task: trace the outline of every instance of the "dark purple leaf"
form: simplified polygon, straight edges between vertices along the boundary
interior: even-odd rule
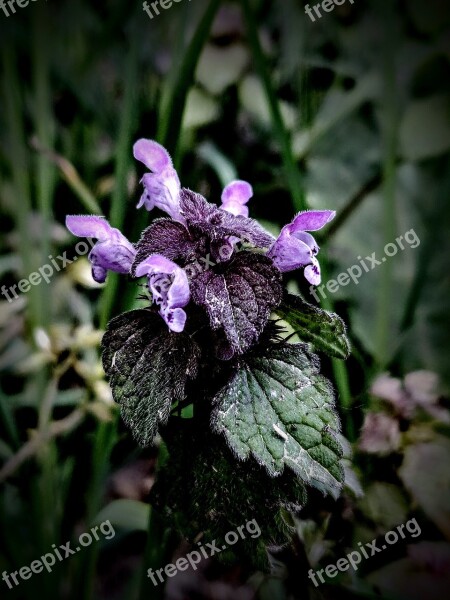
[[[178,222],[165,218],[154,221],[143,233],[139,241],[136,245],[137,253],[132,269],[133,276],[135,273],[136,267],[152,254],[159,254],[170,260],[185,263],[196,256],[195,251],[198,245],[191,237],[185,226]]]
[[[190,230],[195,234],[208,236],[212,241],[223,240],[230,236],[236,237],[257,247],[263,248],[267,248],[273,244],[275,240],[272,236],[261,227],[258,222],[252,219],[241,216],[235,216],[209,203],[200,195],[186,189],[182,189],[180,196],[181,213],[185,219]]]
[[[281,275],[268,258],[259,254],[248,252],[241,252],[226,267],[221,274],[210,270],[204,271],[191,282],[191,298],[198,304],[206,308],[210,319],[211,325],[214,330],[223,329],[232,351],[241,354],[257,341],[269,318],[271,311],[279,305],[282,296]]]

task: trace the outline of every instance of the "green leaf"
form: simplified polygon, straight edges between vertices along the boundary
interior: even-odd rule
[[[332,357],[340,359],[346,359],[350,353],[350,345],[346,333],[346,327],[342,319],[337,315],[305,302],[302,298],[289,294],[284,299],[280,307],[276,308],[276,313],[291,325],[296,332],[303,341],[312,343],[316,350],[321,351]]]
[[[187,334],[170,332],[160,316],[148,310],[136,310],[121,315],[110,322],[102,342],[103,352],[103,366],[109,379],[115,401],[120,404],[122,418],[132,431],[134,437],[141,446],[149,445],[157,433],[158,425],[167,423],[173,401],[184,399],[187,378],[195,378],[197,371],[198,347]]]
[[[266,548],[270,545],[282,545],[289,541],[294,532],[282,515],[286,510],[297,511],[306,504],[306,491],[299,478],[289,471],[277,478],[272,478],[254,461],[238,462],[221,436],[213,435],[208,427],[196,422],[174,418],[162,434],[170,454],[169,462],[160,470],[150,495],[150,501],[183,536],[192,541],[203,535],[202,542],[216,540],[220,553],[216,555],[219,560],[236,564],[236,559],[244,559],[256,568],[264,570],[268,568]],[[224,549],[226,533],[237,530],[239,526],[243,530],[237,543]],[[252,522],[250,534],[247,528],[248,522]],[[187,442],[190,450],[186,452]]]
[[[252,456],[273,476],[279,476],[286,466],[293,470],[304,482],[334,497],[338,497],[343,481],[343,470],[340,461],[342,449],[334,434],[341,428],[334,407],[334,399],[329,382],[319,374],[319,364],[317,358],[302,344],[277,343],[258,351],[241,361],[230,382],[221,389],[214,399],[215,408],[212,417],[213,428],[224,435],[238,458],[244,460]]]

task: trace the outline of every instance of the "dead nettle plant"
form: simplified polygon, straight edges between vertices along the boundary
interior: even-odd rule
[[[100,216],[67,216],[66,226],[74,235],[98,239],[90,254],[93,279],[103,283],[109,270],[136,278],[145,277],[149,293],[149,307],[127,312],[111,320],[103,339],[103,364],[123,419],[141,447],[152,444],[159,432],[170,454],[151,493],[151,500],[187,538],[193,539],[202,531],[212,539],[222,536],[236,523],[255,518],[265,527],[260,539],[243,541],[241,549],[260,567],[267,566],[266,546],[285,543],[290,535],[288,514],[304,505],[308,485],[337,498],[343,485],[342,452],[339,440],[340,425],[331,384],[320,373],[320,365],[314,350],[342,359],[350,353],[344,323],[337,315],[326,312],[286,292],[282,274],[301,268],[310,284],[318,285],[321,279],[317,245],[310,232],[320,230],[336,215],[330,210],[301,212],[274,238],[257,221],[250,219],[247,204],[254,192],[246,181],[234,181],[223,190],[221,207],[210,203],[200,195],[182,187],[167,150],[154,141],[142,139],[134,145],[134,156],[151,171],[142,177],[144,191],[137,208],[160,208],[169,216],[155,219],[135,245]],[[289,343],[282,335],[282,321],[290,323],[303,343]],[[207,257],[208,269],[192,268]]]

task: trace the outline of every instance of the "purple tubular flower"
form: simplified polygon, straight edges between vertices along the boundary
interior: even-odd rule
[[[320,267],[316,257],[319,248],[313,236],[306,231],[316,231],[323,227],[335,217],[335,211],[324,210],[326,211],[306,211],[296,216],[294,220],[283,228],[279,236],[268,252],[268,256],[272,259],[275,265],[281,272],[285,272],[297,269],[301,267],[305,267],[304,274],[307,280],[313,285],[319,285],[321,281]]]
[[[119,230],[111,227],[106,218],[95,216],[66,216],[66,227],[72,234],[78,237],[85,237],[97,239],[98,241],[92,249],[88,257],[92,265],[92,276],[97,283],[104,283],[108,270],[123,274],[129,273],[136,254],[135,248]]]
[[[155,206],[166,212],[176,221],[184,223],[184,220],[180,212],[180,182],[177,173],[174,168],[170,156],[163,146],[154,141],[145,139],[140,139],[134,145],[133,149],[134,157],[145,165],[151,172],[144,175],[142,181],[144,187],[144,191],[138,204],[137,208],[144,206],[148,211],[152,210]]]
[[[136,267],[136,276],[140,277],[147,274],[149,289],[155,302],[160,308],[159,314],[161,315],[171,331],[179,333],[184,330],[186,319],[186,314],[183,308],[189,303],[190,297],[189,282],[186,274],[184,270],[170,260],[160,255],[155,254],[147,258]]]
[[[253,190],[251,185],[247,182],[240,180],[236,180],[227,185],[223,191],[221,199],[222,199],[222,204],[220,208],[236,216],[249,217],[249,210],[246,205],[247,203],[253,195]]]

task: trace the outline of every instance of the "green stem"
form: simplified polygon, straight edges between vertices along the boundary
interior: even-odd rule
[[[280,146],[289,189],[293,200],[294,206],[296,210],[306,210],[307,207],[300,172],[292,152],[291,142],[289,133],[285,126],[276,94],[272,84],[272,80],[265,56],[260,41],[254,13],[250,5],[249,0],[243,0],[242,4],[247,30],[250,45],[257,70],[266,94],[272,119],[274,131],[278,139]]]

